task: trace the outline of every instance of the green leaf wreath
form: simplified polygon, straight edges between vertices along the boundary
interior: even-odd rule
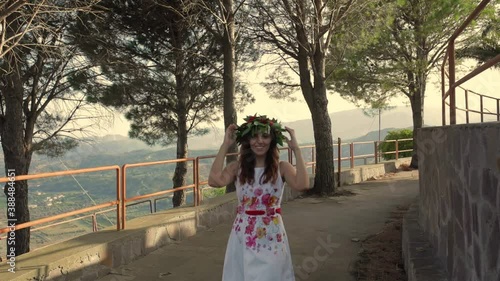
[[[251,137],[259,133],[265,133],[269,134],[272,127],[275,131],[276,137],[276,142],[282,147],[285,139],[285,137],[282,132],[286,131],[281,124],[277,119],[269,119],[266,115],[262,115],[258,116],[256,115],[250,115],[244,118],[245,123],[238,127],[236,134],[236,142],[240,145],[244,136],[250,134]]]

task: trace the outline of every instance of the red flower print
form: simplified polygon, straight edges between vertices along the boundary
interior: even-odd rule
[[[256,221],[256,217],[249,217],[248,220],[248,224],[253,226],[254,224],[255,226]]]
[[[259,204],[259,201],[257,197],[252,197],[251,203],[249,207],[251,208],[249,209],[256,209]]]
[[[260,188],[256,188],[254,192],[254,195],[258,197],[262,195],[263,191],[262,188],[258,187]]]
[[[262,204],[266,206],[269,206],[271,195],[269,193],[264,195],[263,194],[261,201],[262,199]]]
[[[268,216],[266,216],[262,218],[262,220],[265,225],[269,225],[271,221],[271,218]]]
[[[248,235],[252,234],[254,227],[254,225],[247,225],[245,230],[245,234],[249,234]]]
[[[257,236],[247,236],[246,239],[246,246],[250,248],[254,248],[256,245],[256,240]]]

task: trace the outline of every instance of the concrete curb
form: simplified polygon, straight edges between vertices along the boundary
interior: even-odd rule
[[[341,171],[340,179],[342,186],[347,185],[353,184],[365,181],[373,177],[379,176],[387,173],[394,172],[398,169],[400,165],[405,164],[409,165],[411,161],[411,158],[399,158],[401,159],[390,161],[384,162],[377,164],[365,165],[347,169]],[[335,172],[335,180],[337,183],[338,172]]]
[[[449,281],[444,267],[439,259],[435,255],[433,248],[425,236],[418,222],[418,207],[417,203],[413,203],[403,218],[402,241],[402,249],[405,268],[408,277],[408,281]]]

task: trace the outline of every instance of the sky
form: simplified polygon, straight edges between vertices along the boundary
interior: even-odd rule
[[[268,67],[247,72],[242,76],[243,81],[254,95],[256,100],[255,103],[249,105],[244,108],[242,112],[238,112],[238,122],[243,122],[243,117],[257,113],[274,117],[283,122],[290,122],[303,119],[310,119],[311,117],[309,110],[300,92],[294,94],[297,98],[297,102],[291,102],[269,98],[264,87],[260,85],[265,79],[269,70]],[[463,87],[482,94],[500,98],[500,70],[489,69],[470,81],[465,83]],[[424,119],[425,119],[425,112],[432,110],[437,110],[441,111],[441,94],[440,73],[432,73],[429,78],[424,105]],[[117,112],[113,122],[108,130],[101,129],[97,135],[113,134],[128,135],[129,124],[123,115]],[[346,110],[357,109],[356,105],[342,98],[339,94],[330,92],[328,96],[329,102],[328,107],[329,113],[337,112]],[[390,104],[394,106],[407,106],[410,111],[408,97],[402,96],[390,100]],[[457,107],[464,106],[463,90],[457,89]],[[457,80],[462,77],[471,70],[472,64],[468,63],[464,70],[457,73]],[[479,109],[479,100],[471,98],[469,102],[469,107]],[[492,110],[496,111],[496,105],[491,101],[489,102],[485,101],[485,105]],[[424,120],[424,124],[425,123],[439,123],[435,120]],[[223,123],[222,121],[214,125],[223,129]]]

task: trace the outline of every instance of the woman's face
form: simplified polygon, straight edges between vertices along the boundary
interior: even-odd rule
[[[272,138],[270,134],[264,133],[259,133],[250,138],[250,147],[256,156],[265,156],[266,154],[269,149]]]

